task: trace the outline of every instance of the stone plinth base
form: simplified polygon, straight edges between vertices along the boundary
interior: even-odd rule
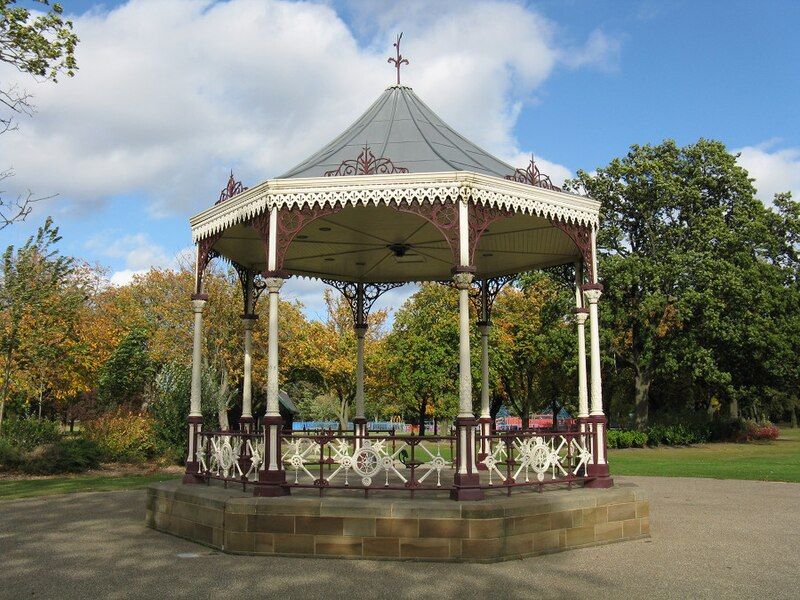
[[[642,491],[633,484],[619,484],[609,489],[552,489],[539,493],[532,491],[518,492],[509,497],[497,495],[482,501],[461,502],[442,497],[416,499],[375,493],[369,498],[342,496],[319,497],[309,494],[273,498],[253,497],[251,492],[224,488],[217,485],[185,485],[174,481],[150,485],[147,496],[147,524],[154,529],[176,535],[230,553],[267,555],[312,556],[405,560],[441,560],[475,562],[493,562],[649,536],[649,504]]]

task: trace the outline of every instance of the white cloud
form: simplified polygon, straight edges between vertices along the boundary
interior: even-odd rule
[[[615,41],[597,31],[583,44],[561,44],[557,26],[534,10],[513,2],[409,2],[372,12],[371,40],[361,47],[346,23],[326,4],[246,0],[213,3],[209,0],[133,0],[117,8],[73,17],[80,42],[77,56],[80,68],[74,79],[36,85],[9,70],[0,73],[5,82],[19,81],[33,91],[39,114],[23,122],[20,132],[0,137],[0,164],[12,163],[17,172],[15,183],[73,200],[86,210],[112,196],[146,196],[153,214],[185,214],[211,205],[231,166],[247,185],[280,174],[341,131],[393,80],[392,68],[386,64],[394,31],[405,30],[403,52],[412,60],[403,77],[443,118],[491,151],[507,157],[520,153],[513,129],[522,106],[533,100],[536,89],[557,67],[606,66],[614,63]]]
[[[108,231],[87,240],[85,246],[103,258],[122,265],[121,269],[112,272],[109,280],[112,285],[124,285],[130,282],[134,276],[145,273],[152,268],[176,268],[186,250],[182,250],[174,255],[170,255],[164,248],[153,241],[148,234],[140,233],[119,236],[118,232]]]
[[[775,194],[780,192],[791,191],[796,199],[800,196],[800,148],[793,147],[787,148],[777,148],[778,140],[771,140],[754,146],[747,146],[734,151],[740,153],[738,160],[739,164],[745,168],[755,180],[755,184],[759,198],[768,203],[772,201]]]

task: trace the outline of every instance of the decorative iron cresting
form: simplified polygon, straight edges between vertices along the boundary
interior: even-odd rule
[[[409,63],[408,59],[404,58],[400,52],[400,45],[403,33],[401,32],[397,37],[396,41],[393,45],[396,51],[396,57],[388,57],[388,63],[394,63],[397,73],[397,77],[396,81],[398,86],[400,85],[400,72],[402,64],[408,65]]]
[[[563,191],[560,187],[554,185],[548,175],[541,173],[538,167],[535,163],[534,157],[531,156],[530,164],[524,169],[516,169],[513,174],[505,176],[506,179],[547,189],[558,191]]]
[[[375,157],[368,145],[365,145],[357,158],[352,160],[346,160],[341,163],[337,169],[331,170],[324,173],[325,177],[362,175],[408,173],[408,168],[398,167],[388,158],[384,157]]]
[[[219,204],[248,189],[240,181],[236,181],[232,170],[226,187],[221,190],[219,198],[215,205]]]

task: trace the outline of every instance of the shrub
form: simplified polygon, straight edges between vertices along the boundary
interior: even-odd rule
[[[779,437],[780,431],[778,427],[769,422],[759,423],[755,421],[745,421],[746,433],[746,440],[749,441],[775,440]]]
[[[102,456],[102,451],[95,442],[82,438],[77,437],[60,440],[56,443],[38,447],[28,455],[18,468],[24,473],[40,475],[63,473],[75,473],[98,467]]]
[[[17,470],[24,461],[23,454],[19,447],[7,437],[0,437],[0,470]]]
[[[38,446],[56,442],[60,437],[59,426],[57,422],[45,419],[27,418],[25,419],[16,419],[6,421],[3,425],[2,436],[8,440],[15,447],[22,452],[29,451]]]
[[[659,424],[651,427],[647,430],[648,444],[650,446],[668,445],[672,446],[687,445],[704,442],[708,440],[708,436],[707,429],[694,428],[681,424],[665,425]]]
[[[737,442],[746,441],[747,437],[746,434],[747,428],[744,420],[740,419],[713,419],[709,425],[709,441],[730,441]]]
[[[609,448],[641,448],[647,445],[648,439],[647,433],[642,431],[622,430],[612,429],[607,432],[607,443]]]
[[[140,413],[129,411],[119,408],[85,424],[83,431],[85,438],[94,442],[100,449],[104,460],[115,462],[142,462],[154,456],[156,449],[156,442],[152,417],[146,413]]]

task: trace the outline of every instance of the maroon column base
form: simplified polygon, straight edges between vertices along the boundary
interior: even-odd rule
[[[599,465],[589,464],[587,468],[587,475],[594,479],[589,479],[584,483],[584,487],[589,488],[608,488],[613,487],[614,483],[610,475],[608,464],[601,464]]]
[[[182,484],[198,484],[205,483],[205,479],[199,474],[199,463],[196,461],[186,461],[186,471],[182,479]]]
[[[248,433],[252,432],[253,428],[254,421],[253,417],[241,417],[239,420],[239,427],[240,431]]]
[[[259,485],[254,486],[253,495],[263,497],[274,497],[290,495],[292,493],[286,483],[285,471],[281,470],[277,471],[259,471]]]
[[[484,499],[484,491],[479,487],[480,483],[480,478],[477,473],[467,474],[462,474],[456,473],[454,476],[454,483],[450,493],[450,498],[454,500],[480,500]]]

